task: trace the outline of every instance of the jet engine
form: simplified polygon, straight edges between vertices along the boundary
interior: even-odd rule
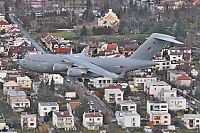
[[[76,77],[81,76],[83,76],[81,75],[87,74],[87,70],[84,68],[74,67],[72,68],[68,68],[67,73],[68,76],[78,76]]]
[[[54,63],[53,67],[53,71],[59,72],[63,71],[67,71],[68,68],[67,67],[66,63]]]

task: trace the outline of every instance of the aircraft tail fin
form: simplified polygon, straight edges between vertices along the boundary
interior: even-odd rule
[[[128,58],[137,59],[141,59],[146,60],[150,59],[162,49],[166,44],[168,42],[179,44],[183,44],[183,43],[176,40],[175,41],[175,37],[163,34],[157,33],[153,33],[137,50]]]

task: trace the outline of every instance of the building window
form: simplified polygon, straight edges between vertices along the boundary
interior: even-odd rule
[[[133,126],[135,126],[135,123],[133,123]]]
[[[97,118],[97,121],[100,121],[100,118]]]
[[[155,89],[156,91],[156,88]]]
[[[156,121],[157,125],[159,122],[160,121]]]
[[[164,116],[164,118],[168,118],[168,116]]]
[[[47,108],[44,108],[44,110],[47,110]]]
[[[199,120],[196,120],[196,122],[199,122]]]
[[[30,121],[34,121],[34,118],[30,118]]]
[[[166,108],[166,106],[161,106],[161,108]]]
[[[89,120],[90,121],[92,121],[91,117]]]
[[[101,83],[101,80],[99,80],[99,83]]]
[[[34,123],[30,123],[30,126],[34,126]]]
[[[110,83],[110,80],[107,80],[107,83]]]
[[[164,121],[164,123],[168,123],[168,121]]]

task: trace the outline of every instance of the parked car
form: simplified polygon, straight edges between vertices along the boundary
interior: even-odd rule
[[[190,101],[191,104],[195,105],[195,101]]]

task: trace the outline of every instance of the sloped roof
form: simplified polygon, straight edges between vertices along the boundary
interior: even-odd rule
[[[67,111],[63,111],[65,112],[54,112],[57,117],[74,117]]]
[[[70,102],[69,104],[72,110],[75,110],[77,106],[80,106],[80,102]]]
[[[21,86],[14,81],[9,81],[5,83],[4,86],[16,86],[20,87]]]
[[[183,75],[178,77],[177,80],[191,80],[192,78],[184,74]]]
[[[4,21],[0,21],[0,25],[9,25],[9,23]]]
[[[55,53],[58,54],[70,54],[71,52],[71,48],[57,48],[56,50],[55,48]]]
[[[116,85],[112,84],[107,87],[105,88],[108,89],[121,89],[123,87],[119,86],[121,85],[115,84]]]
[[[107,49],[112,50],[116,50],[118,46],[117,44],[108,44],[107,47]]]
[[[85,117],[102,117],[102,116],[99,112],[97,113],[93,112],[95,113],[85,113],[85,115],[84,113]]]

